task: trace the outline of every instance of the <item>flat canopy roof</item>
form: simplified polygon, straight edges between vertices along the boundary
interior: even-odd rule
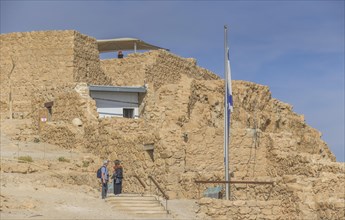
[[[106,86],[94,85],[90,85],[89,88],[90,91],[96,91],[105,92],[103,91],[112,92],[121,92],[138,93],[146,93],[146,87],[138,87],[132,86],[134,87],[124,86]]]
[[[150,50],[164,49],[166,50],[168,49],[163,48],[153,45],[147,43],[139,39],[133,38],[114,38],[116,39],[97,40],[98,48],[99,52],[109,52],[122,50],[123,51]]]

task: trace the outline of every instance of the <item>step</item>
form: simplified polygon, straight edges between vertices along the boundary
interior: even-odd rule
[[[148,207],[157,206],[161,204],[157,201],[146,201],[143,203],[144,202],[137,203],[139,202],[130,201],[126,202],[128,201],[107,201],[107,203],[111,204],[115,204],[121,206],[137,206],[135,207],[148,206]]]
[[[110,195],[106,198],[106,202],[110,204],[112,208],[117,210],[117,211],[138,216],[140,215],[143,217],[150,219],[157,218],[162,219],[166,219],[169,215],[165,208],[160,203],[156,196],[152,195],[148,195],[134,194],[129,193],[127,194],[121,194],[120,196]]]
[[[149,207],[145,206],[140,207],[134,206],[136,207],[124,207],[116,205],[117,206],[111,206],[114,208],[121,211],[131,212],[132,211],[136,212],[137,210],[138,212],[145,211],[164,211],[166,212],[162,206]]]
[[[150,194],[135,193],[123,193],[119,195],[122,197],[130,197],[135,196],[133,197],[144,196],[144,197],[147,196],[152,196],[150,197],[155,196]],[[116,196],[113,194],[109,195],[112,196]]]
[[[154,215],[162,214],[164,215],[168,215],[167,211],[159,210],[126,210],[126,213],[131,214],[139,214]],[[146,217],[148,217],[147,215]]]
[[[125,196],[115,196],[113,197],[107,197],[106,201],[107,200],[127,200],[144,201],[156,201],[157,199],[155,197],[151,196],[127,196],[129,197]]]
[[[124,193],[120,194],[117,196],[116,196],[112,193],[107,195],[110,197],[155,197],[155,195],[149,194],[132,193]]]
[[[109,202],[120,202],[135,203],[150,203],[159,202],[159,201],[155,199],[156,200],[150,199],[152,200],[143,200],[137,199],[139,200],[131,199],[108,199],[107,197],[106,201]]]

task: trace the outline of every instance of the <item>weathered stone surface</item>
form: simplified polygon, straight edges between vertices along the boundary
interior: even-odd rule
[[[77,127],[81,127],[83,123],[82,122],[79,118],[75,118],[72,120],[72,124]]]
[[[1,58],[0,63],[1,67],[0,72],[0,76],[1,86],[0,90],[1,118],[29,118],[33,107],[38,107],[34,101],[32,96],[40,94],[47,97],[46,92],[52,90],[57,87],[63,86],[76,82],[82,82],[96,84],[109,84],[110,80],[103,72],[100,66],[99,56],[97,48],[96,40],[75,31],[42,31],[38,32],[0,34],[1,49],[0,54]],[[39,108],[45,107],[41,105]]]

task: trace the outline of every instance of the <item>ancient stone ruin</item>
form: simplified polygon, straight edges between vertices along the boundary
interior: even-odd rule
[[[345,170],[344,163],[336,162],[335,157],[321,138],[321,133],[305,123],[304,117],[293,112],[292,106],[272,98],[268,87],[245,81],[233,81],[234,109],[231,122],[230,165],[232,180],[244,180],[274,182],[266,185],[248,184],[231,184],[231,200],[202,198],[202,192],[213,184],[196,184],[195,180],[224,180],[223,149],[224,81],[212,72],[198,66],[195,59],[183,58],[163,50],[156,50],[143,53],[133,53],[122,59],[100,60],[96,40],[75,31],[42,31],[38,32],[1,34],[0,110],[1,120],[18,119],[27,121],[15,138],[30,141],[37,139],[66,148],[75,148],[87,150],[102,158],[122,160],[128,177],[137,176],[145,182],[149,181],[148,176],[153,176],[170,198],[189,199],[197,199],[200,206],[198,212],[207,218],[238,219],[345,219]],[[138,86],[146,88],[146,92],[139,97],[138,107],[139,115],[138,119],[118,117],[100,118],[95,101],[90,95],[89,85],[112,86]],[[125,188],[128,192],[136,192],[140,186],[136,178],[128,178]]]

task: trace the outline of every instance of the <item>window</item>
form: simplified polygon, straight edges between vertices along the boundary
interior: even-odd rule
[[[52,117],[52,107],[47,107],[48,113],[47,121],[51,121]]]
[[[152,143],[148,144],[144,144],[144,145],[143,149],[147,152],[153,163],[154,161],[154,144]]]
[[[46,107],[47,111],[47,116],[46,121],[52,121],[52,108],[54,103],[53,102],[52,100],[51,102],[47,102],[43,105]]]
[[[134,118],[134,109],[132,109],[124,108],[123,111],[123,117],[126,118]]]

